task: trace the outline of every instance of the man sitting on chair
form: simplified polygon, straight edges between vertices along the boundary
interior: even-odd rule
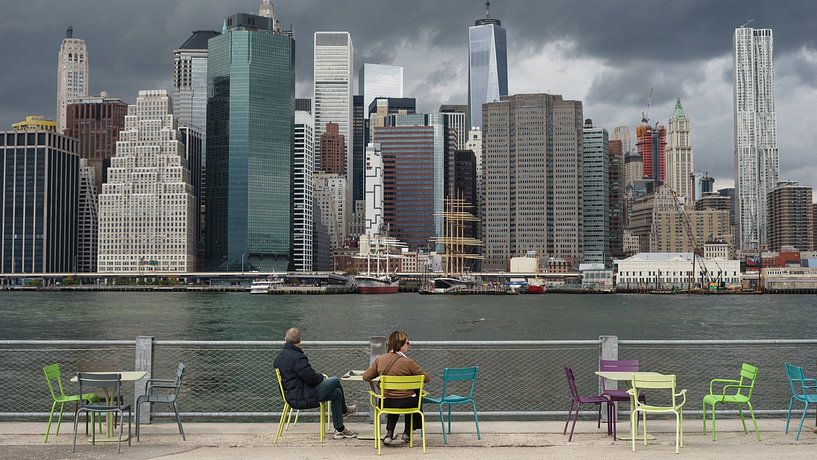
[[[317,408],[322,401],[331,401],[332,420],[335,430],[333,435],[334,439],[353,438],[358,435],[347,429],[343,422],[343,415],[352,415],[356,410],[356,406],[352,404],[346,405],[342,387],[338,377],[326,377],[312,368],[306,356],[300,347],[301,337],[299,329],[293,327],[287,330],[285,338],[286,343],[274,362],[274,367],[279,369],[286,400],[295,409],[304,409]]]

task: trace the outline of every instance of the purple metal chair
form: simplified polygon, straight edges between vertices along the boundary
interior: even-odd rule
[[[599,360],[599,371],[626,372],[636,372],[640,371],[639,360]],[[607,396],[612,402],[630,402],[630,396],[625,389],[609,389],[603,388],[602,395]],[[646,404],[645,394],[639,391],[639,401]],[[599,412],[599,424],[601,419]]]
[[[615,405],[608,397],[603,395],[589,396],[580,396],[575,381],[575,377],[572,368],[564,367],[571,395],[570,407],[563,432],[563,434],[566,434],[568,424],[573,414],[573,420],[569,441],[571,441],[580,409],[581,404],[594,404],[598,406],[598,410],[599,418],[598,427],[600,427],[601,404],[606,403],[608,422],[608,435],[616,436],[615,427]],[[575,407],[575,415],[573,412]]]

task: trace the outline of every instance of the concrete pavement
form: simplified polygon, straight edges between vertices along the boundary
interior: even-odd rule
[[[63,424],[60,436],[51,435],[47,445],[42,442],[46,422],[0,422],[0,459],[70,458],[83,459],[115,458],[120,459],[263,459],[277,457],[292,459],[339,459],[378,458],[372,442],[355,439],[333,440],[330,434],[322,445],[318,437],[318,423],[302,422],[284,433],[278,445],[273,444],[276,423],[218,423],[186,422],[187,441],[182,441],[175,424],[162,422],[144,426],[141,442],[123,443],[122,454],[116,456],[116,443],[104,443],[93,446],[81,436],[78,440],[77,453],[71,454],[71,420]],[[614,441],[606,435],[605,427],[598,429],[595,422],[579,421],[572,443],[562,433],[563,421],[509,421],[481,423],[482,440],[476,440],[473,422],[463,421],[454,422],[448,445],[443,444],[439,423],[429,422],[427,436],[427,454],[423,456],[418,438],[414,448],[402,445],[382,448],[382,458],[471,459],[491,458],[520,459],[560,458],[583,459],[674,458],[674,421],[648,419],[648,432],[657,437],[646,446],[638,442],[634,454],[629,441]],[[685,419],[685,446],[681,450],[681,456],[689,458],[723,458],[736,455],[757,458],[796,459],[817,457],[817,435],[813,430],[814,420],[809,416],[799,442],[794,440],[794,433],[784,434],[785,420],[760,418],[761,442],[756,442],[752,432],[744,434],[737,419],[722,419],[718,421],[718,440],[713,442],[710,435],[702,435],[700,419]],[[371,432],[371,425],[364,422],[347,423],[348,428],[361,433]],[[618,424],[621,431],[626,431],[626,422]]]

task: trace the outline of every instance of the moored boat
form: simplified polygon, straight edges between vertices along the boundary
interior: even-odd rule
[[[386,276],[367,276],[363,275],[355,277],[355,282],[357,286],[357,292],[361,294],[384,294],[399,293],[399,278]]]
[[[253,281],[250,288],[250,294],[266,294],[277,285],[283,284],[283,279],[259,279]]]

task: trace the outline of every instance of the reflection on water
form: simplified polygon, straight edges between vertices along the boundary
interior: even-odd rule
[[[412,293],[393,295],[265,296],[239,293],[57,292],[2,292],[0,296],[0,339],[129,339],[139,335],[149,335],[168,340],[279,340],[292,324],[300,327],[305,340],[365,340],[372,335],[386,335],[393,329],[404,329],[414,340],[522,340],[593,339],[601,335],[617,335],[624,339],[705,339],[810,338],[815,336],[812,323],[796,319],[813,317],[816,303],[813,295],[738,296],[576,295],[464,296],[422,296]]]

